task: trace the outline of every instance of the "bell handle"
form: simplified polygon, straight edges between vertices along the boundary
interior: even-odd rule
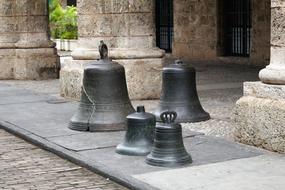
[[[177,113],[173,111],[165,111],[161,113],[160,117],[163,123],[169,123],[167,124],[173,123],[174,123],[174,122],[177,117]]]
[[[182,63],[183,65],[183,61],[179,59],[177,59],[176,61],[175,59],[175,64],[181,65]]]

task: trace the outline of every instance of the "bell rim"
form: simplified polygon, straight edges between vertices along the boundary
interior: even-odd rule
[[[193,163],[192,157],[191,157],[188,153],[186,157],[185,155],[183,160],[183,157],[178,160],[163,160],[156,158],[152,157],[150,153],[145,160],[146,163],[153,166],[162,167],[166,167],[170,168],[175,167],[181,167],[187,165],[189,165]]]
[[[122,155],[133,156],[144,156],[148,155],[151,151],[152,145],[149,146],[149,148],[146,148],[146,146],[128,146],[124,143],[120,143],[122,144],[117,145],[115,152]],[[142,150],[143,147],[145,151],[139,151],[137,150]]]

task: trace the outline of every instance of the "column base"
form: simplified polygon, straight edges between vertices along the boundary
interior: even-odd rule
[[[125,69],[128,89],[130,99],[136,100],[149,99],[156,99],[160,97],[161,89],[161,73],[163,65],[163,58],[148,58],[144,59],[113,59],[123,65]],[[80,98],[84,67],[93,60],[71,60],[64,63],[61,69],[60,73],[61,95],[67,97],[78,99]]]
[[[235,136],[236,140],[242,143],[252,145],[276,152],[285,153],[285,85],[270,85],[264,84],[260,82],[246,82],[244,85],[244,96],[236,102],[235,117]]]
[[[16,62],[16,53],[15,49],[0,49],[0,78],[1,80],[8,79],[14,79],[14,66]]]
[[[16,49],[16,57],[17,55],[16,61],[14,65],[14,79],[28,80],[37,80],[50,79],[57,78],[59,77],[59,73],[60,65],[59,57],[57,54],[56,49],[52,48],[37,48],[33,49]]]
[[[31,80],[38,80],[58,78],[59,74],[60,65],[58,56],[56,52],[56,49],[52,48],[36,48],[34,49],[0,49],[0,79],[8,79]]]
[[[260,71],[259,76],[260,80],[265,83],[270,84],[285,84],[285,66],[284,64],[272,65],[274,64],[270,65]]]

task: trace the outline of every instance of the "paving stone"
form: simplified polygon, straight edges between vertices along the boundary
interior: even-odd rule
[[[60,188],[64,189],[96,189],[101,190],[105,189],[112,190],[127,189],[119,185],[79,166],[73,164],[56,156],[53,154],[40,149],[0,129],[0,164],[1,168],[0,173],[0,189],[12,189],[16,190],[33,189],[38,189],[42,190],[47,189],[55,190]]]

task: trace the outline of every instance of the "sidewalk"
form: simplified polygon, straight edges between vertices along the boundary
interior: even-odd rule
[[[94,133],[72,131],[67,128],[69,120],[77,108],[78,103],[73,101],[64,99],[56,96],[52,96],[48,93],[44,94],[13,86],[0,82],[0,124],[2,128],[36,144],[37,145],[73,162],[112,179],[130,188],[137,189],[155,189],[172,190],[177,189],[182,190],[186,189],[205,190],[223,189],[240,190],[252,190],[283,189],[285,186],[284,175],[285,177],[285,157],[259,149],[239,144],[220,138],[204,135],[203,133],[191,131],[189,126],[184,125],[184,142],[187,150],[192,156],[194,162],[190,166],[183,168],[173,169],[154,167],[145,164],[144,157],[132,157],[119,155],[114,152],[116,145],[123,141],[124,132]],[[215,117],[215,101],[213,101],[216,93],[221,90],[228,91],[235,91],[227,88],[217,90],[205,88],[200,91],[201,96],[201,100],[205,108]],[[155,106],[156,101],[133,102],[134,105],[141,104],[146,104],[148,110]],[[219,95],[217,97],[224,98]]]

